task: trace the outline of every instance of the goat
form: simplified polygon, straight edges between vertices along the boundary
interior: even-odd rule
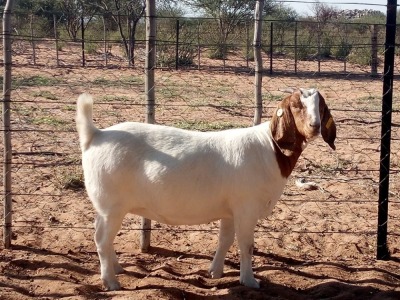
[[[95,240],[101,267],[101,278],[107,290],[121,289],[115,273],[123,272],[115,253],[113,241],[126,214],[131,213],[171,225],[194,225],[220,220],[220,227],[217,249],[209,270],[212,278],[222,277],[225,257],[236,235],[240,251],[240,282],[248,287],[259,288],[259,282],[254,276],[251,263],[253,248],[255,227],[258,220],[269,215],[280,197],[288,178],[305,146],[320,134],[331,148],[335,150],[336,125],[322,95],[315,89],[298,89],[279,103],[270,121],[248,128],[232,129],[216,132],[200,132],[184,130],[171,127],[132,122],[121,123],[102,130],[95,128],[92,119],[93,101],[91,95],[83,94],[78,97],[76,122],[82,153],[82,163],[87,193],[97,213],[95,224]]]

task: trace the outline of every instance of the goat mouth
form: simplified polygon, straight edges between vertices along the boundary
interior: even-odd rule
[[[320,135],[321,135],[321,130],[320,126],[309,126],[307,129],[306,134],[305,136],[307,141],[311,141],[315,139]]]

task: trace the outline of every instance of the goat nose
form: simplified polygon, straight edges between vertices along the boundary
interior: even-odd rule
[[[318,122],[314,122],[309,124],[310,126],[311,127],[317,129],[321,128],[320,127],[320,123]]]

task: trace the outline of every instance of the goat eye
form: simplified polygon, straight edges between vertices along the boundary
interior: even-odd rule
[[[291,108],[293,112],[298,112],[302,110],[302,108],[298,106],[295,105],[294,104]]]

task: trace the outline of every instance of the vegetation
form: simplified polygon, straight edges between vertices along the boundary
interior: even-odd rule
[[[184,129],[202,131],[216,131],[228,129],[237,128],[243,127],[243,125],[234,124],[227,122],[218,122],[196,121],[190,121],[185,120],[177,122],[174,125],[175,127]]]
[[[379,24],[380,32],[378,43],[382,48],[385,18],[385,14],[375,11],[341,11],[334,7],[318,2],[314,3],[309,16],[301,16],[291,8],[279,2],[266,0],[264,10],[265,20],[263,28],[263,49],[273,55],[287,55],[301,59],[321,59],[330,58],[350,61],[361,64],[369,64],[371,53],[371,35],[370,24]],[[252,58],[250,49],[252,36],[254,6],[255,0],[226,0],[220,1],[198,0],[171,1],[158,0],[157,5],[157,64],[161,66],[190,65],[194,64],[199,47],[207,48],[209,57],[213,59],[225,59],[231,52],[240,53],[248,59]],[[78,41],[84,31],[87,53],[95,53],[103,42],[105,49],[111,50],[111,44],[116,42],[122,44],[126,57],[131,65],[135,65],[135,48],[144,46],[145,34],[144,14],[146,2],[142,0],[133,1],[124,0],[21,0],[16,3],[15,26],[16,33],[22,36],[29,36],[33,31],[35,36],[46,38],[54,37],[56,29],[61,45],[67,41]],[[184,16],[194,12],[200,18],[190,19]],[[273,46],[269,45],[271,32],[273,36]],[[179,35],[179,47],[174,46]],[[383,53],[383,49],[378,49],[379,53]]]

